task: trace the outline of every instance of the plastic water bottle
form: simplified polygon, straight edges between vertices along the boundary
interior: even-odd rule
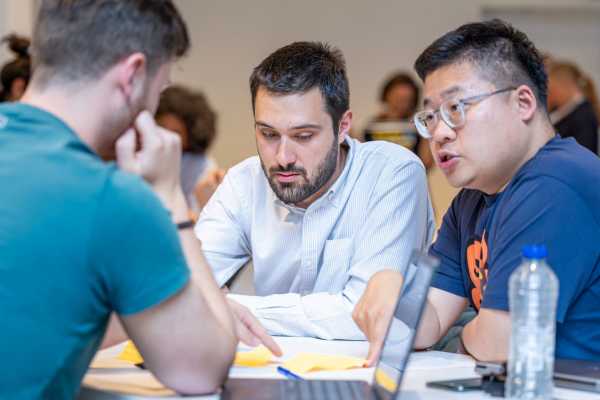
[[[522,251],[523,263],[511,274],[509,282],[509,300],[512,330],[508,360],[508,374],[506,384],[506,398],[513,399],[551,399],[553,390],[553,372],[555,341],[556,311],[558,292],[558,279],[545,260],[547,253],[545,246],[541,245],[524,246]]]

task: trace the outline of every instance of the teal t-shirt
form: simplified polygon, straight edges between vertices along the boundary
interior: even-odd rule
[[[122,315],[134,314],[156,305],[175,294],[187,284],[189,275],[176,230],[167,211],[142,179],[121,171],[112,163],[105,163],[85,145],[65,123],[46,111],[22,103],[0,105],[0,256],[0,359],[5,367],[0,374],[0,398],[72,398],[77,394],[81,380],[104,335],[110,312],[115,311]]]

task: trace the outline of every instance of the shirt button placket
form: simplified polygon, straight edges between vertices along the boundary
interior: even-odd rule
[[[314,280],[316,269],[314,262],[314,254],[315,252],[313,248],[315,245],[315,232],[311,227],[313,218],[311,218],[311,214],[307,212],[303,219],[302,251],[302,264],[303,268],[302,275],[302,286],[301,284],[303,294],[311,293],[314,285]]]

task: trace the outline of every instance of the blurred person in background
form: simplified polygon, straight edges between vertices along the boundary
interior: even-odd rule
[[[562,137],[573,137],[580,144],[598,155],[598,123],[600,116],[600,106],[593,82],[590,77],[586,74],[575,64],[571,62],[551,59],[547,62],[548,74],[548,107],[552,124]]]
[[[216,136],[217,115],[202,92],[192,90],[182,86],[172,86],[162,93],[159,105],[156,114],[156,120],[159,125],[176,133],[181,137],[183,153],[181,163],[181,183],[189,209],[193,215],[197,216],[223,178],[224,172],[218,168],[214,160],[207,156],[207,151],[213,142]]]
[[[411,150],[420,157],[427,170],[433,165],[433,159],[426,140],[421,139],[410,119],[417,109],[420,97],[420,88],[416,82],[409,73],[400,71],[395,73],[385,81],[380,92],[379,99],[383,107],[382,111],[368,123],[363,134],[365,141],[380,140],[386,140],[403,146]]]
[[[0,93],[0,101],[17,101],[21,98],[30,79],[31,71],[31,60],[29,52],[30,39],[16,34],[12,34],[5,36],[2,40],[3,43],[7,43],[10,50],[15,54],[15,58],[11,61],[5,64],[0,72],[0,81],[2,85]]]

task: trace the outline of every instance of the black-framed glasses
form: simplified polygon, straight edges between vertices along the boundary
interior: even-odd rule
[[[433,131],[439,122],[440,117],[448,126],[453,129],[462,127],[465,123],[465,118],[466,108],[470,105],[474,104],[496,94],[511,91],[516,89],[516,87],[508,87],[502,89],[461,99],[453,99],[444,101],[437,110],[425,110],[418,112],[414,115],[413,120],[419,134],[426,139],[431,139]]]

